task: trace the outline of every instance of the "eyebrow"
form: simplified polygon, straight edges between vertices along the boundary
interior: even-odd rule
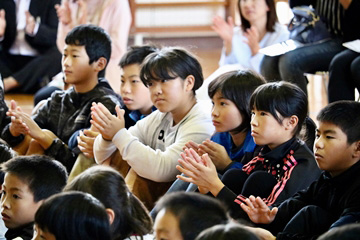
[[[135,77],[139,77],[139,75],[135,74],[131,75],[127,78]],[[124,76],[122,73],[121,77],[123,78]]]
[[[334,130],[326,130],[322,133],[325,134],[330,134],[328,133],[332,134],[336,134],[336,131]],[[322,132],[318,129],[316,129],[316,132]]]

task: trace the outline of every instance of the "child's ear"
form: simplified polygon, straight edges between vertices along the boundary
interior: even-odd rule
[[[106,208],[106,212],[108,215],[109,220],[110,224],[110,226],[113,222],[115,218],[115,212],[110,208]]]
[[[291,130],[295,129],[298,124],[299,119],[298,118],[296,115],[292,115],[292,116],[288,118],[285,126],[286,128],[287,129],[293,131]]]
[[[100,57],[95,63],[95,69],[98,73],[99,72],[105,69],[107,62],[106,58],[102,57]]]
[[[192,75],[188,75],[185,80],[185,87],[186,91],[192,91],[193,88],[195,83],[195,77]]]
[[[360,159],[360,141],[358,141],[354,143],[355,145],[354,150],[353,157],[356,158]]]

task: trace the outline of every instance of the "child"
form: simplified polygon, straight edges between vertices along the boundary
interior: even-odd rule
[[[168,194],[161,198],[157,203],[155,207],[155,218],[154,229],[155,239],[159,240],[162,239],[174,239],[193,240],[201,231],[218,224],[223,224],[227,222],[229,218],[223,205],[218,201],[210,197],[195,193],[176,192]]]
[[[197,184],[201,192],[205,193],[209,191],[216,197],[224,201],[231,209],[231,213],[235,218],[246,217],[239,205],[251,195],[259,196],[265,199],[266,204],[270,205],[284,201],[300,190],[308,187],[319,175],[320,171],[317,167],[312,153],[305,144],[296,137],[307,114],[307,97],[300,88],[292,84],[284,82],[277,82],[264,84],[256,89],[250,100],[250,106],[252,110],[251,133],[256,144],[264,146],[258,155],[240,169],[232,169],[226,172],[221,181],[217,175],[215,167],[206,153],[200,157],[193,149],[186,150],[179,162],[182,166],[176,168],[189,177],[177,176],[182,180]]]
[[[291,198],[284,202],[277,208],[275,207],[270,210],[260,198],[251,197],[241,206],[253,222],[258,223],[271,224],[266,227],[277,235],[277,239],[291,239],[296,236],[296,239],[316,239],[316,237],[328,230],[331,225],[336,225],[349,215],[359,213],[360,189],[360,179],[359,175],[360,167],[360,117],[359,113],[360,109],[360,103],[351,101],[340,101],[329,104],[321,110],[317,117],[319,123],[319,127],[316,131],[316,140],[314,150],[316,161],[320,169],[325,170],[317,181],[311,184],[307,190],[300,191]]]
[[[50,240],[111,240],[108,216],[104,207],[100,201],[89,194],[78,192],[64,192],[55,195],[45,201],[38,210],[35,215],[34,240],[41,240],[45,239]]]
[[[117,107],[117,117],[112,115],[101,104],[94,104],[92,108],[92,122],[101,134],[96,138],[94,146],[94,154],[97,162],[101,163],[109,157],[117,148],[120,152],[121,156],[139,176],[157,182],[166,182],[173,181],[178,173],[175,167],[176,161],[184,145],[190,140],[199,143],[211,136],[214,129],[211,123],[209,114],[203,112],[201,105],[196,102],[195,90],[199,88],[203,81],[202,69],[199,62],[188,51],[178,48],[164,48],[147,56],[141,70],[140,76],[145,85],[149,87],[152,101],[157,110],[144,119],[137,122],[135,126],[125,130],[124,112]]]
[[[106,208],[112,223],[111,226],[112,239],[125,239],[133,235],[142,236],[151,232],[152,228],[152,221],[145,207],[128,189],[123,178],[120,173],[109,167],[103,166],[93,166],[76,177],[73,181],[69,183],[65,190],[66,191],[72,190],[85,192],[91,194],[102,202]]]
[[[151,112],[156,110],[151,101],[150,93],[146,86],[142,82],[140,78],[140,66],[146,57],[157,50],[155,46],[147,45],[142,46],[131,46],[128,51],[122,58],[119,64],[122,70],[120,90],[124,104],[123,108],[125,111],[124,117],[125,121],[125,128],[128,128],[132,126],[139,120],[150,114]],[[97,130],[91,129],[84,130],[80,130],[72,135],[69,141],[69,147],[74,148],[77,146],[83,154],[79,155],[69,176],[69,181],[79,174],[87,168],[95,163],[93,159],[93,148],[95,137],[99,134]]]
[[[35,155],[31,156],[22,156],[16,157],[1,165],[1,170],[5,173],[4,182],[2,186],[1,209],[2,218],[8,230],[5,235],[6,239],[13,239],[17,237],[24,239],[31,239],[33,234],[33,224],[35,213],[44,200],[55,193],[61,192],[66,183],[67,175],[65,168],[58,162],[46,156]]]
[[[30,144],[29,148],[25,150],[25,154],[40,153],[44,153],[62,162],[70,173],[77,155],[68,148],[67,144],[70,137],[76,130],[90,127],[90,109],[92,101],[97,101],[101,102],[108,108],[112,110],[119,102],[118,98],[104,79],[98,79],[98,74],[104,71],[111,53],[111,41],[105,31],[98,27],[90,25],[80,25],[72,30],[65,39],[66,43],[62,60],[63,69],[65,76],[65,81],[74,87],[64,92],[56,92],[45,104],[33,118],[20,110],[13,101],[7,115],[12,116],[12,122],[7,125],[3,133],[3,138],[12,146],[18,145],[23,140],[25,135],[29,135],[33,139]]]
[[[200,155],[208,153],[218,172],[222,174],[228,170],[234,168],[242,168],[243,164],[242,160],[245,154],[252,156],[256,146],[251,135],[250,126],[251,115],[250,113],[249,102],[251,95],[256,88],[265,82],[261,77],[250,71],[232,71],[221,75],[209,84],[208,93],[213,102],[212,113],[213,124],[217,132],[211,138],[211,140],[206,140],[201,144],[197,144],[192,141],[186,144],[186,148],[192,148]],[[170,188],[169,191],[185,190],[188,184],[178,179]],[[192,185],[186,190],[192,190]]]

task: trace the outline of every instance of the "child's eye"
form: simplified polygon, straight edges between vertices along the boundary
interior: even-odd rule
[[[138,83],[140,81],[138,80],[132,80],[132,83]]]
[[[222,106],[225,106],[228,105],[224,102],[220,102],[221,107]]]
[[[265,112],[260,112],[261,117],[262,116],[266,116],[268,114]]]
[[[75,58],[80,57],[78,55],[74,55],[71,57]]]
[[[321,136],[318,134],[316,134],[315,137],[317,139]]]
[[[63,54],[63,57],[67,57],[67,54]]]
[[[162,79],[161,82],[164,83],[168,82],[168,80],[166,79]]]
[[[334,139],[334,137],[332,136],[326,136],[327,139]]]
[[[16,194],[14,194],[11,196],[15,199],[19,199],[20,197]]]
[[[148,85],[146,86],[151,87],[153,85],[152,82],[150,82],[146,84]]]

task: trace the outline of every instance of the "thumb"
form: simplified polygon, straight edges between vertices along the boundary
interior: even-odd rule
[[[17,104],[15,100],[11,100],[10,109],[14,111],[16,110],[17,106]]]
[[[31,16],[32,18],[32,16],[29,11],[25,11],[26,19],[28,20]]]
[[[228,20],[228,24],[232,27],[234,27],[234,21],[232,17],[230,15],[227,20]]]
[[[125,112],[122,108],[121,110],[119,105],[116,105],[115,109],[117,114],[117,116],[119,119],[123,119],[124,117]]]
[[[85,128],[84,133],[87,137],[95,137],[100,133],[97,132],[86,129]]]
[[[6,10],[2,9],[0,11],[0,18],[4,18],[5,20],[5,11]]]

